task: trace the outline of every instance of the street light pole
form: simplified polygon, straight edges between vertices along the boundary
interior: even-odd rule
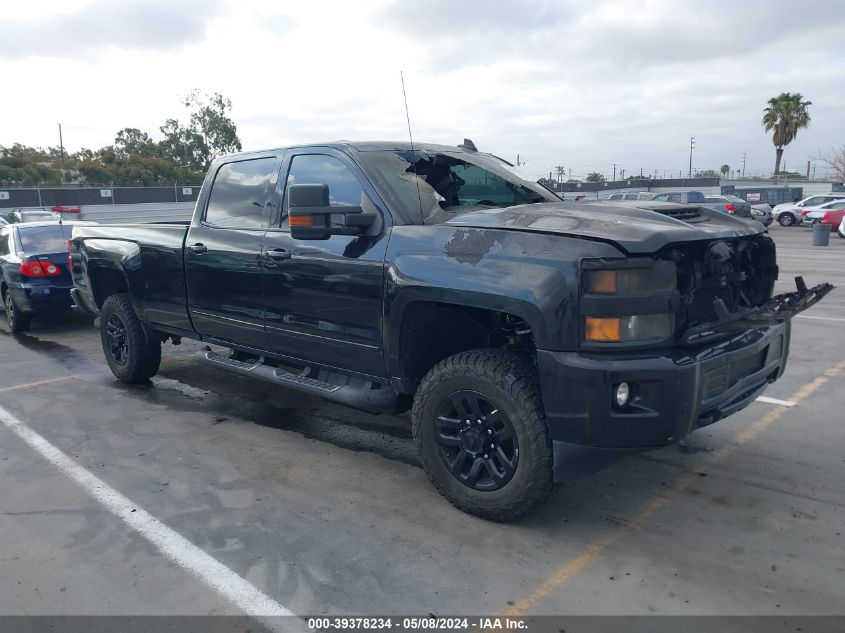
[[[690,137],[690,144],[689,165],[689,169],[688,178],[692,178],[692,163],[693,149],[695,144],[694,141],[694,137]]]
[[[62,131],[62,127],[61,123],[57,123],[58,127],[60,144],[60,155],[62,164],[64,167],[64,153],[63,146]]]
[[[745,177],[746,161],[747,154],[745,151],[743,154],[743,160],[742,175],[743,179]]]

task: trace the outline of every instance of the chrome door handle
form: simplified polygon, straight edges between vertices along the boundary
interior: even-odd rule
[[[277,249],[265,251],[264,256],[266,258],[273,261],[277,261],[286,260],[291,258],[291,253],[283,249]]]

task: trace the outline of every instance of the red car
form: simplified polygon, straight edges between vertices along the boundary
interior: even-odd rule
[[[820,221],[821,224],[828,225],[831,231],[836,231],[842,222],[845,215],[845,208],[841,209],[826,211],[823,217]]]

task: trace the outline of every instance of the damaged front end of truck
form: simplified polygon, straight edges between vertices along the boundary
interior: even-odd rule
[[[772,296],[778,275],[774,242],[768,235],[762,234],[730,240],[717,240],[672,247],[660,255],[676,263],[677,287],[681,301],[677,315],[675,335],[677,342],[683,345],[697,344],[722,336],[756,327],[781,324],[819,301],[834,288],[830,283],[821,283],[809,289],[801,277],[796,278],[796,291]]]

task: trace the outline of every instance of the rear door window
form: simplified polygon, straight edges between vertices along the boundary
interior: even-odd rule
[[[269,157],[222,164],[217,172],[209,197],[205,218],[205,223],[218,227],[252,229],[259,229],[265,226],[265,218],[264,209],[275,163],[275,157]]]
[[[704,195],[700,192],[694,192],[688,192],[687,197],[687,203],[699,203],[705,201]]]
[[[67,251],[67,242],[70,237],[71,227],[57,224],[48,226],[28,227],[22,225],[18,230],[18,235],[23,253],[27,255],[63,253]]]

